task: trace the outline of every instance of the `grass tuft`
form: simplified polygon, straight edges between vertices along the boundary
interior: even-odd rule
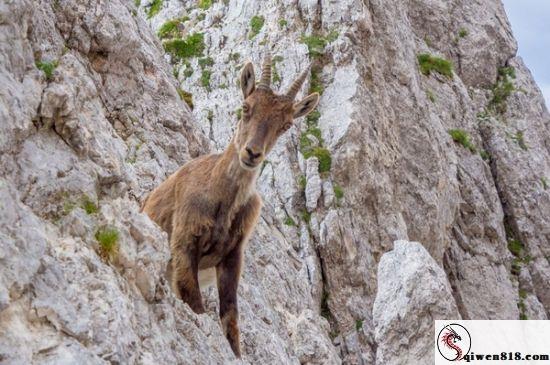
[[[302,175],[300,175],[298,179],[298,184],[301,190],[305,190],[307,184],[307,180],[306,176]]]
[[[458,37],[460,38],[464,38],[468,35],[468,31],[464,28],[461,28],[458,33]]]
[[[516,78],[515,69],[511,67],[502,67],[498,69],[498,73],[497,82],[493,86],[492,91],[493,95],[488,105],[489,110],[497,113],[502,114],[506,113],[507,109],[506,101],[509,97],[516,89],[512,80]]]
[[[198,60],[198,63],[202,70],[203,69],[214,65],[214,62],[212,58],[210,57],[206,57]]]
[[[288,216],[287,216],[284,222],[285,225],[290,226],[297,226],[296,222],[294,221],[292,217]]]
[[[420,68],[420,70],[424,75],[429,76],[432,72],[436,72],[445,76],[449,78],[453,78],[453,67],[451,62],[445,59],[425,53],[417,56]]]
[[[338,185],[335,184],[333,187],[333,189],[335,196],[337,200],[341,200],[344,196],[344,192],[342,188]]]
[[[251,17],[250,24],[249,39],[251,40],[257,36],[260,32],[265,22],[265,18],[262,16],[256,16],[258,15]]]
[[[319,172],[321,173],[330,171],[332,161],[330,153],[326,148],[322,147],[315,147],[308,151],[305,151],[304,156],[305,159],[315,156],[319,161]]]
[[[161,39],[174,38],[179,36],[180,32],[179,28],[183,21],[183,18],[176,18],[167,21],[161,26],[157,32],[158,37]]]
[[[311,219],[311,213],[304,209],[302,212],[301,216],[304,222],[308,224],[310,223]]]
[[[355,325],[356,330],[359,331],[362,329],[363,325],[363,320],[356,320]]]
[[[205,10],[209,9],[212,5],[212,0],[199,0],[197,5],[200,9]]]
[[[511,253],[515,256],[517,257],[521,257],[522,252],[524,248],[524,246],[522,242],[520,240],[516,239],[513,239],[508,242],[508,248]]]
[[[163,4],[163,0],[153,0],[146,10],[146,15],[148,20],[159,13],[161,9]]]
[[[204,39],[204,35],[201,33],[195,33],[184,39],[172,39],[164,42],[163,44],[165,51],[171,55],[174,59],[179,60],[183,60],[187,58],[194,57],[198,57],[202,56],[205,48]]]
[[[56,68],[58,65],[58,61],[37,61],[36,63],[36,67],[42,71],[45,75],[47,80],[49,80],[53,77],[53,73]]]
[[[324,55],[324,50],[327,45],[337,39],[339,34],[336,30],[333,30],[324,36],[322,35],[308,35],[310,36],[302,35],[300,41],[308,46],[308,53],[310,57],[315,58],[320,57]]]
[[[475,147],[470,140],[468,133],[466,131],[459,129],[452,129],[448,131],[449,134],[455,142],[460,144],[464,147],[468,149],[473,153],[477,152]]]
[[[287,20],[283,19],[280,19],[278,22],[280,28],[282,28],[286,27],[288,23]]]
[[[90,199],[86,194],[82,198],[81,208],[89,215],[97,213],[99,209],[95,202]]]
[[[211,71],[209,70],[203,70],[201,74],[200,82],[202,86],[206,88],[209,91],[211,91],[210,83],[211,77]]]
[[[488,152],[485,150],[480,150],[479,155],[480,153],[481,158],[486,161],[489,161],[491,157],[489,152]]]
[[[96,232],[95,237],[99,245],[100,256],[110,261],[115,257],[118,252],[118,247],[119,233],[117,229],[113,227],[100,227]]]

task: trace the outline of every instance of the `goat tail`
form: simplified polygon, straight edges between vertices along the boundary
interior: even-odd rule
[[[198,279],[200,288],[206,288],[215,285],[217,277],[216,276],[216,270],[214,267],[202,270],[201,269],[198,273]]]

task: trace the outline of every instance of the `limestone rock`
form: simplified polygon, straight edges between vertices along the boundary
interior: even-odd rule
[[[254,61],[257,73],[267,46],[273,54],[273,88],[283,93],[302,70],[313,66],[299,98],[314,90],[322,93],[317,113],[298,120],[273,148],[258,177],[258,190],[264,201],[263,215],[248,247],[239,294],[243,363],[404,363],[408,359],[397,354],[400,344],[410,344],[411,354],[428,348],[428,339],[401,327],[395,316],[402,313],[408,325],[427,329],[434,313],[471,319],[550,318],[550,151],[550,116],[534,79],[516,53],[517,47],[501,1],[388,0],[319,2],[315,1],[217,1],[145,0],[140,1],[20,0],[0,4],[0,335],[0,362],[8,364],[137,363],[236,363],[219,326],[215,288],[204,293],[210,311],[199,317],[172,295],[164,277],[169,255],[167,236],[138,210],[145,196],[178,167],[196,156],[224,149],[232,136],[242,99],[237,77],[245,60]],[[202,43],[195,55],[179,61],[164,50],[158,31],[167,21],[177,19],[177,38],[202,33]],[[426,53],[449,60],[454,65],[452,75],[420,72],[418,54]],[[109,260],[96,236],[104,227],[117,231],[117,253]],[[502,102],[494,99],[491,91],[508,80],[515,88]],[[448,135],[452,128],[467,133],[472,146],[463,146]],[[323,159],[304,153],[307,145],[317,148]],[[335,185],[345,192],[344,200],[334,197]],[[403,301],[404,289],[410,288],[413,302]],[[422,289],[432,292],[435,298],[423,296]]]
[[[420,243],[400,240],[394,243],[394,249],[384,254],[379,262],[378,271],[378,290],[373,308],[375,339],[378,346],[376,356],[376,364],[394,364],[429,363],[434,360],[433,331],[434,320],[441,319],[461,319],[445,273]]]

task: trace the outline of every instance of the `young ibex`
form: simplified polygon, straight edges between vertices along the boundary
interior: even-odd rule
[[[171,253],[171,287],[197,314],[205,311],[202,301],[199,284],[199,272],[215,267],[220,305],[220,317],[223,330],[236,356],[240,358],[240,345],[238,323],[237,290],[243,262],[243,251],[260,215],[262,201],[255,189],[255,181],[265,157],[280,136],[292,126],[294,119],[308,114],[316,107],[320,94],[314,93],[295,104],[294,99],[309,72],[305,70],[292,85],[286,95],[277,95],[270,89],[271,75],[271,58],[269,54],[264,59],[260,83],[256,85],[253,65],[248,61],[241,73],[241,87],[244,98],[242,114],[231,142],[223,153],[201,156],[187,163],[174,173],[148,196],[141,209],[169,234]]]

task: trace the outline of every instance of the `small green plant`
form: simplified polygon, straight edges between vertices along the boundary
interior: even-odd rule
[[[547,190],[549,186],[547,179],[545,177],[541,177],[540,179],[542,186],[544,190]]]
[[[135,7],[139,8],[141,5],[141,0],[134,0],[134,3]]]
[[[473,153],[477,152],[475,147],[470,140],[468,133],[466,131],[459,129],[452,129],[448,131],[449,134],[455,142],[460,144],[464,147],[468,149]]]
[[[201,74],[201,84],[205,89],[209,91],[211,90],[210,85],[210,76],[212,76],[212,72],[209,71],[211,70],[203,70]]]
[[[522,150],[527,151],[528,149],[528,147],[525,141],[523,131],[519,131],[515,133],[517,134],[511,136],[511,137],[519,146]]]
[[[443,75],[449,78],[453,78],[453,67],[451,62],[445,59],[438,57],[425,53],[417,55],[420,68],[420,70],[424,75],[429,76],[432,71]]]
[[[42,71],[45,75],[47,80],[49,80],[53,77],[53,73],[55,69],[58,65],[58,61],[37,61],[36,63],[36,67]]]
[[[147,20],[158,14],[161,9],[163,4],[163,0],[153,0],[149,5],[146,11]]]
[[[266,19],[262,16],[256,16],[258,15],[251,17],[250,24],[249,39],[252,40],[261,30],[264,24],[265,20]]]
[[[206,15],[205,13],[201,13],[197,16],[197,20],[201,21],[205,19]]]
[[[95,202],[90,199],[86,194],[82,198],[81,206],[88,215],[94,214],[98,212],[98,207],[95,203]]]
[[[335,196],[337,200],[341,200],[344,196],[344,192],[342,188],[338,185],[335,184],[333,187],[333,189]]]
[[[515,256],[517,257],[521,257],[524,249],[524,245],[523,244],[520,240],[516,239],[510,239],[508,243],[508,248],[511,253]]]
[[[235,112],[238,119],[239,121],[242,117],[242,108],[237,108]]]
[[[435,103],[436,99],[434,94],[431,90],[427,90],[426,93],[426,95],[431,102],[434,103]]]
[[[311,213],[304,209],[302,212],[301,216],[304,222],[308,224],[310,223],[311,217]]]
[[[232,53],[229,55],[229,59],[235,62],[238,62],[239,61],[241,56],[240,57],[240,53],[236,52],[234,53]]]
[[[327,44],[325,39],[324,38],[319,36],[312,35],[310,36],[302,36],[301,41],[303,43],[307,45],[310,58],[311,57],[319,57],[323,55],[324,53],[324,49],[326,45]]]
[[[310,93],[317,92],[321,95],[323,94],[324,88],[323,84],[322,83],[320,75],[320,71],[317,67],[313,67],[311,70],[310,77],[310,86],[309,91]]]
[[[304,153],[304,158],[308,158],[314,156],[319,160],[319,172],[322,173],[330,171],[332,161],[330,153],[326,148],[320,147],[314,147],[314,148]]]
[[[178,88],[177,91],[179,96],[181,100],[185,101],[189,107],[193,110],[194,108],[193,99],[192,94],[180,88]]]
[[[278,22],[280,28],[282,28],[286,27],[288,23],[287,20],[283,19],[280,19]]]
[[[492,92],[492,97],[489,102],[488,107],[490,111],[498,113],[503,114],[507,111],[507,107],[506,102],[509,97],[516,89],[512,80],[516,78],[515,69],[511,67],[502,67],[498,69],[497,82],[493,85]]]
[[[480,152],[479,153],[481,158],[486,161],[489,161],[491,157],[489,153],[485,150],[480,150]]]
[[[464,28],[461,28],[458,33],[458,37],[460,38],[464,38],[468,35],[468,31]]]
[[[287,216],[284,222],[284,225],[289,226],[297,226],[296,222],[294,221],[292,217],[288,216]]]
[[[356,330],[359,331],[362,329],[363,325],[363,320],[356,320],[355,325]]]
[[[214,62],[212,58],[210,57],[206,57],[198,60],[198,63],[202,70],[203,69],[214,65]]]
[[[109,227],[105,226],[100,228],[96,231],[95,237],[99,245],[99,252],[102,257],[110,261],[115,257],[118,252],[118,247],[119,233],[117,229],[113,227]]]
[[[179,60],[183,60],[187,58],[194,57],[198,57],[202,56],[205,48],[204,39],[204,35],[201,33],[195,33],[190,35],[185,39],[172,39],[164,42],[163,44],[165,51],[171,55],[174,59]]]
[[[299,186],[301,190],[305,190],[307,184],[307,180],[306,176],[302,175],[300,175],[298,179],[298,186]]]
[[[316,126],[321,115],[319,111],[317,110],[315,110],[306,116],[306,122],[308,126]]]
[[[197,4],[200,9],[205,10],[209,9],[212,5],[212,0],[198,0],[198,4]]]
[[[179,30],[180,24],[182,23],[182,19],[180,18],[175,18],[177,19],[172,19],[167,21],[161,26],[157,32],[157,34],[160,39],[173,38],[177,37],[178,36],[180,31]]]

